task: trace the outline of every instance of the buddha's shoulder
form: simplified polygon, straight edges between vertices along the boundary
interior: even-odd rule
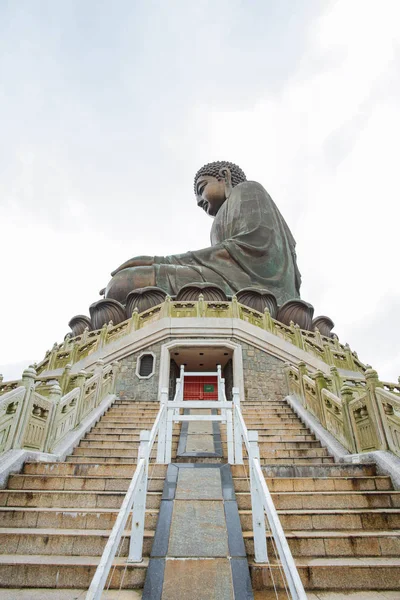
[[[233,188],[232,194],[238,197],[245,197],[247,198],[264,196],[265,197],[269,197],[269,195],[263,186],[259,182],[253,181],[246,181],[239,184]]]

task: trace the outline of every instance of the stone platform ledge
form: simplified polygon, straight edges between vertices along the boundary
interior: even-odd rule
[[[395,490],[400,490],[400,459],[390,452],[384,451],[377,451],[354,454],[350,454],[348,450],[331,434],[326,430],[316,418],[305,409],[298,398],[294,395],[289,395],[285,399],[297,415],[312,432],[321,443],[334,457],[336,463],[363,463],[376,464],[378,475],[386,475],[390,476]]]
[[[377,471],[379,475],[389,475],[392,480],[393,486],[395,490],[400,490],[400,458],[390,452],[389,451],[377,451],[348,455],[344,456],[340,462],[349,463],[374,463],[377,467]]]
[[[14,449],[10,450],[0,457],[0,490],[6,487],[9,475],[13,473],[17,473],[21,471],[25,462],[29,461],[34,462],[60,462],[64,461],[67,455],[71,453],[85,435],[97,422],[112,405],[117,398],[115,394],[108,394],[102,401],[96,409],[82,421],[78,427],[70,432],[60,444],[56,446],[53,453],[48,453],[26,449]]]

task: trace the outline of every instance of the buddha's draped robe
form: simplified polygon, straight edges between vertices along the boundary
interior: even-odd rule
[[[221,286],[227,294],[232,294],[246,287],[255,287],[267,289],[274,293],[279,303],[298,297],[301,278],[296,262],[295,241],[286,223],[272,199],[263,187],[257,182],[246,181],[235,187],[216,215],[211,230],[211,246],[200,250],[163,257],[155,257],[155,264],[149,269],[154,269],[155,284],[174,296],[184,284],[196,282],[212,282]],[[124,274],[130,279],[128,271],[133,271],[135,266],[121,271],[117,276]]]

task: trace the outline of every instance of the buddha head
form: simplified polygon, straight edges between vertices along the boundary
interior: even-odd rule
[[[216,216],[221,206],[229,196],[233,187],[247,180],[245,174],[236,164],[225,161],[218,161],[204,165],[196,174],[194,180],[194,189],[198,206],[202,208],[211,216]]]

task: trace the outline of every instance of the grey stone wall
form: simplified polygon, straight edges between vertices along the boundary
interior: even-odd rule
[[[120,361],[120,369],[117,377],[116,388],[116,394],[118,398],[140,401],[158,401],[158,391],[160,360],[161,342],[148,347],[125,358]],[[141,379],[136,376],[136,367],[138,358],[141,354],[150,352],[155,355],[155,369],[153,375],[147,379]]]
[[[284,371],[284,361],[268,354],[246,343],[242,343],[244,376],[245,400],[257,400],[265,398],[278,399],[282,399],[289,393],[287,388]]]

